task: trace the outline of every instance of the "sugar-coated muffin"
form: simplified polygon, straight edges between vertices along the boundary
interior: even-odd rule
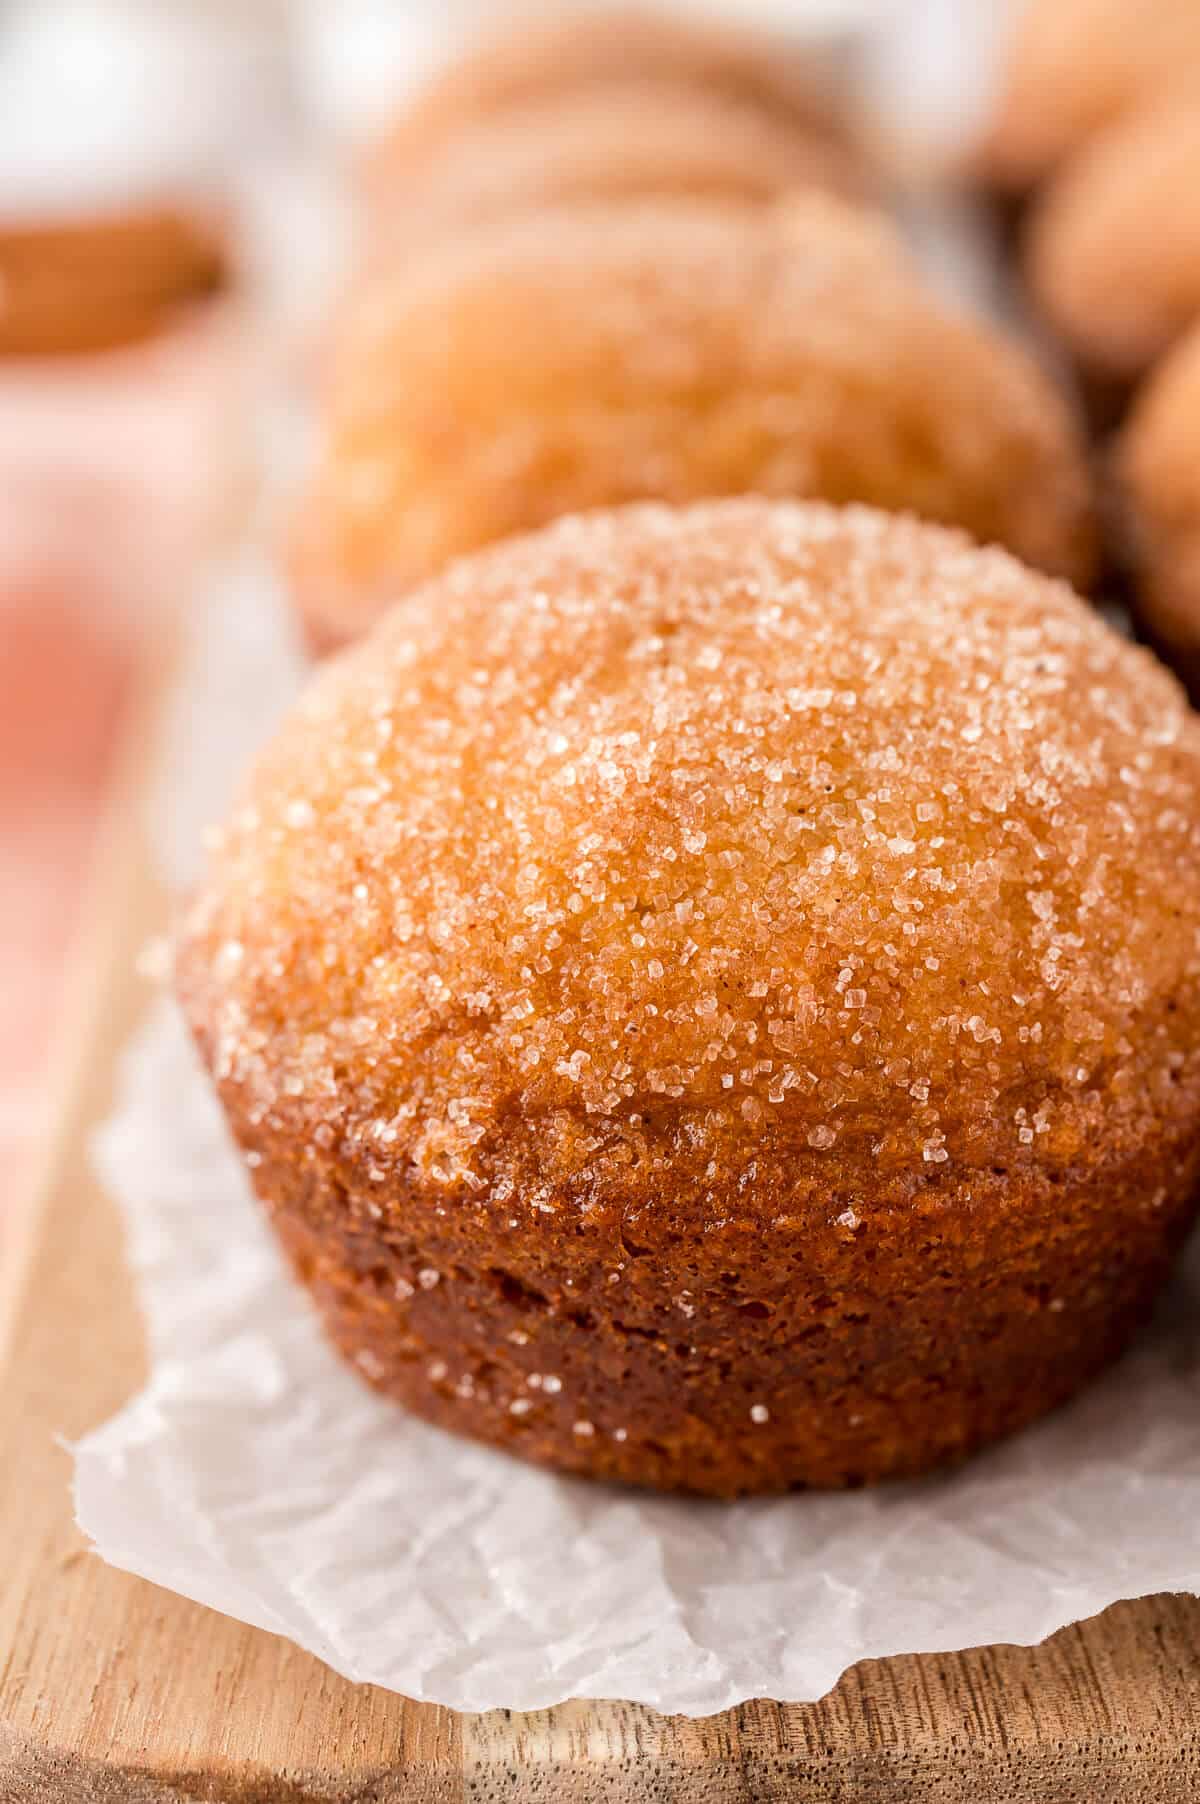
[[[657,84],[614,83],[550,98],[488,119],[457,134],[439,153],[423,161],[407,181],[397,179],[376,209],[364,249],[368,262],[412,256],[413,245],[538,207],[680,197],[750,203],[768,202],[797,188],[817,187],[852,194],[864,192],[863,164],[836,138],[717,91]]]
[[[1026,262],[1031,289],[1043,313],[1088,373],[1126,382],[1139,376],[1200,313],[1200,70],[1195,97],[1146,111],[1097,136],[1048,186],[1031,215]]]
[[[810,194],[775,210],[682,204],[527,216],[367,282],[337,329],[316,470],[296,510],[289,557],[292,586],[311,640],[319,650],[353,638],[404,588],[432,574],[451,557],[573,511],[648,497],[678,502],[744,491],[864,501],[960,525],[982,541],[1000,541],[1032,563],[1085,585],[1094,562],[1090,480],[1075,423],[1063,398],[1024,351],[988,325],[950,311],[930,294],[884,221],[825,195]]]
[[[336,1344],[371,1382],[431,1421],[567,1471],[718,1495],[871,1481],[951,1462],[1057,1405],[1118,1352],[1142,1317],[1194,1215],[1200,1151],[1200,728],[1173,679],[1062,586],[955,532],[869,510],[742,498],[679,510],[656,504],[574,518],[454,564],[318,676],[252,776],[177,946],[177,988],[256,1188]]]
[[[1163,654],[1182,676],[1194,698],[1200,696],[1200,328],[1198,324],[1160,365],[1141,392],[1118,443],[1115,458],[1116,485],[1141,622]]]
[[[1192,0],[1026,0],[1014,30],[995,111],[978,158],[980,171],[995,188],[1019,194],[1032,188],[1096,132],[1153,101],[1172,86],[1200,82],[1200,7]]]
[[[226,247],[217,221],[200,213],[157,204],[132,205],[74,219],[58,216],[42,221],[22,219],[0,225],[0,355],[65,354],[103,349],[137,340],[159,330],[183,304],[212,294],[227,273]]]
[[[849,146],[855,136],[842,107],[807,55],[785,39],[741,25],[700,19],[653,7],[621,6],[544,10],[514,19],[443,69],[390,125],[363,162],[366,195],[387,204],[396,181],[407,184],[421,160],[480,122],[550,99],[599,92],[607,86],[643,83],[722,96],[809,131],[818,131]]]

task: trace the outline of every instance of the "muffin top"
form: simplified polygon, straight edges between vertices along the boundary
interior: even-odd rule
[[[678,503],[749,492],[902,508],[965,530],[1083,586],[1091,579],[1095,551],[1090,478],[1079,433],[1064,398],[1024,349],[987,324],[956,313],[930,292],[886,220],[814,191],[769,209],[678,201],[525,215],[367,282],[338,325],[316,470],[297,511],[290,568],[301,608],[319,638],[349,638],[406,586],[433,574],[450,558],[570,512],[650,498]]]
[[[674,510],[654,504],[575,518],[454,565],[319,675],[258,765],[180,937],[179,987],[222,1089],[242,1117],[338,1152],[372,1175],[516,1208],[605,1208],[632,1185],[712,1218],[790,1216],[837,1190],[876,1210],[917,1194],[931,1206],[973,1203],[1002,1172],[1077,1170],[1131,1154],[1199,1100],[1200,732],[1174,680],[1061,586],[956,533],[869,510],[741,499]]]

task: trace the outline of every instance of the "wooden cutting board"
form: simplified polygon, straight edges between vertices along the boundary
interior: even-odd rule
[[[533,1715],[464,1716],[347,1682],[289,1644],[105,1566],[87,1551],[71,1519],[69,1459],[57,1437],[76,1437],[115,1410],[138,1384],[144,1356],[116,1210],[90,1174],[86,1142],[110,1102],[115,1057],[146,998],[134,962],[162,918],[139,838],[142,752],[135,746],[134,769],[117,796],[75,984],[75,1010],[64,1042],[55,1122],[42,1177],[0,1259],[0,1804],[455,1804],[654,1801],[699,1804],[786,1800],[828,1804],[1196,1804],[1200,1799],[1200,1600],[1164,1596],[1119,1605],[1029,1651],[1009,1647],[862,1663],[822,1701],[799,1706],[756,1700],[712,1719],[665,1718],[630,1703],[572,1704]]]

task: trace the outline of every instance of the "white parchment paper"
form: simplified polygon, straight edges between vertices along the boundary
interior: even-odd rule
[[[754,1695],[811,1700],[861,1657],[1009,1640],[1030,1642],[1123,1596],[1200,1588],[1200,1241],[1194,1245],[1153,1326],[1121,1365],[1070,1408],[951,1477],[860,1493],[720,1505],[655,1498],[550,1476],[417,1423],[370,1392],[326,1347],[306,1300],[285,1274],[173,1006],[163,999],[126,1053],[117,1108],[94,1149],[103,1179],[121,1204],[150,1333],[153,1372],[144,1392],[76,1449],[78,1521],[105,1559],[243,1620],[287,1635],[348,1676],[461,1709],[542,1707],[569,1697],[617,1696],[688,1714],[715,1711]],[[223,572],[202,621],[169,729],[166,779],[154,813],[159,856],[176,882],[194,876],[202,824],[218,815],[251,746],[294,690],[300,669],[265,556],[251,549]]]

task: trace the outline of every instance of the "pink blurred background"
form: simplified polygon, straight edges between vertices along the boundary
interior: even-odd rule
[[[160,0],[0,0],[0,997],[0,1255],[10,1199],[33,1181],[52,1103],[53,1042],[70,1034],[69,992],[85,983],[79,934],[118,765],[146,705],[149,679],[186,615],[230,499],[231,472],[252,460],[255,379],[288,341],[299,343],[337,261],[336,172],[341,154],[402,85],[422,71],[454,25],[488,14],[485,0]],[[220,297],[167,314],[151,337],[98,353],[31,356],[5,336],[13,320],[12,241],[28,231],[93,225],[162,205],[219,227],[229,278]],[[66,276],[79,307],[89,306],[91,275]]]
[[[29,1180],[46,1124],[48,1061],[71,973],[72,953],[122,736],[131,726],[214,521],[222,441],[238,353],[230,316],[219,307],[181,323],[147,344],[82,360],[0,364],[0,845],[3,863],[0,910],[0,1240],[5,1201]]]

